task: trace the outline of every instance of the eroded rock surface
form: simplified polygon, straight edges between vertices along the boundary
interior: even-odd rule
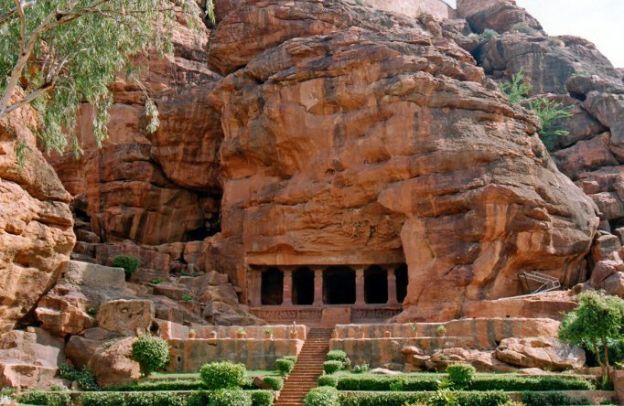
[[[413,27],[403,30],[396,27],[387,34],[364,28],[346,28],[331,34],[289,40],[256,56],[242,69],[225,78],[215,95],[220,103],[225,137],[221,147],[224,182],[222,235],[252,264],[372,263],[405,258],[409,267],[409,290],[405,305],[413,318],[448,319],[459,316],[462,302],[522,294],[516,275],[522,271],[539,270],[565,280],[576,281],[597,226],[593,203],[566,177],[560,174],[537,138],[535,123],[524,111],[511,108],[477,68],[471,56],[451,42],[433,37]],[[256,13],[261,6],[250,4],[243,13]],[[246,22],[246,30],[254,31],[254,20]]]
[[[552,337],[536,337],[534,338],[507,338],[502,340],[496,351],[495,355],[497,359],[511,365],[527,368],[538,368],[553,371],[557,371],[581,368],[585,363],[585,352],[580,348],[568,345]]]
[[[0,333],[11,330],[20,319],[33,308],[41,296],[54,285],[61,273],[63,266],[67,263],[75,241],[72,216],[69,206],[70,197],[52,168],[36,147],[36,133],[39,123],[35,110],[26,106],[0,120]],[[18,150],[23,151],[25,165],[20,169],[17,158]]]

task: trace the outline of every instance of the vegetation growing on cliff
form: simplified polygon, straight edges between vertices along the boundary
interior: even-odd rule
[[[112,103],[109,86],[121,70],[133,77],[130,63],[133,56],[151,49],[163,53],[171,51],[170,28],[175,18],[175,12],[197,7],[194,1],[184,0],[173,2],[168,0],[0,0],[0,76],[7,78],[0,83],[0,118],[25,105],[32,104],[42,113],[43,124],[40,136],[45,148],[62,151],[69,142],[76,154],[81,150],[74,132],[78,106],[86,101],[93,106],[93,131],[98,145],[105,139],[108,110]],[[147,102],[148,131],[155,131],[158,117],[153,103]]]
[[[510,103],[515,104],[522,104],[539,117],[540,127],[540,136],[546,147],[550,150],[554,148],[557,138],[562,136],[566,136],[570,133],[559,126],[560,119],[571,117],[571,110],[568,106],[564,106],[560,103],[546,98],[528,98],[531,91],[531,86],[526,83],[524,70],[521,70],[513,75],[511,81],[501,84],[501,89],[508,98]]]

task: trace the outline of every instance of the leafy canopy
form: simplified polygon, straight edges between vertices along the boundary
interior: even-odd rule
[[[94,106],[93,123],[94,133],[98,146],[105,139],[108,110],[112,103],[111,93],[108,87],[119,72],[131,73],[130,63],[133,56],[151,49],[161,53],[171,52],[170,30],[176,11],[185,11],[197,6],[193,0],[0,0],[0,77],[5,78],[0,83],[0,118],[25,105],[32,104],[43,116],[43,129],[39,135],[46,149],[63,151],[69,141],[76,153],[81,151],[74,131],[78,106],[84,101]],[[149,120],[148,131],[155,131],[157,124],[155,105],[148,100],[146,104],[146,116]]]

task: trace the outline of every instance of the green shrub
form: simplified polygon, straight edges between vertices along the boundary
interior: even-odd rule
[[[119,391],[139,392],[142,391],[190,391],[204,389],[204,383],[200,380],[156,380],[154,381],[144,381],[116,387],[112,390]]]
[[[340,406],[403,406],[407,404],[429,404],[429,401],[434,402],[440,397],[440,392],[361,392],[340,392]],[[509,396],[503,392],[490,391],[488,392],[453,392],[453,396],[461,406],[498,406],[510,400]]]
[[[338,379],[334,376],[330,375],[324,375],[318,378],[318,386],[322,386],[337,387],[338,383]]]
[[[276,391],[280,391],[283,388],[284,382],[283,378],[275,376],[268,376],[263,378],[263,382],[267,385],[269,385],[272,389]]]
[[[508,377],[502,376],[490,376],[486,377],[476,377],[466,389],[475,391],[490,390],[519,391],[552,391],[575,390],[595,390],[596,388],[593,383],[585,379],[570,377],[547,376],[535,377],[529,376],[525,377],[517,376]]]
[[[498,37],[499,35],[500,34],[496,31],[491,29],[485,29],[483,33],[482,34],[483,38],[487,41]]]
[[[435,374],[428,377],[415,377],[411,378],[391,376],[359,375],[342,375],[335,378],[338,381],[336,386],[339,390],[352,391],[388,391],[392,390],[417,391],[434,391],[438,389],[438,379]],[[399,382],[397,385],[395,382]]]
[[[87,393],[82,396],[82,406],[127,406],[125,399],[123,395],[119,393],[93,392]]]
[[[328,352],[326,356],[326,360],[331,360],[344,361],[348,358],[347,353],[341,350],[333,350]]]
[[[184,293],[181,297],[182,300],[186,302],[190,302],[193,301],[193,296],[189,293]]]
[[[290,356],[285,356],[281,358],[285,359],[290,360],[294,362],[295,364],[297,361],[297,356],[293,355],[288,355]]]
[[[591,404],[585,399],[575,400],[562,393],[551,393],[529,392],[523,392],[521,396],[523,403],[527,406],[552,406],[575,405],[584,405]]]
[[[169,347],[167,342],[161,338],[148,335],[142,335],[133,343],[132,347],[131,358],[140,364],[142,374],[146,376],[165,367],[169,359]]]
[[[335,388],[324,386],[326,387],[314,388],[305,396],[304,401],[305,406],[341,406],[339,393]]]
[[[69,406],[72,404],[70,394],[63,392],[52,392],[34,391],[32,392],[27,392],[18,396],[17,399],[20,403],[25,404],[34,405],[57,406]]]
[[[138,258],[131,256],[120,255],[113,258],[112,266],[122,268],[125,270],[126,279],[130,279],[133,273],[137,270],[140,265],[140,261]]]
[[[209,402],[207,406],[252,406],[251,394],[247,393],[240,389],[218,389],[211,393]]]
[[[501,84],[501,89],[503,93],[507,96],[510,103],[513,104],[519,104],[527,98],[532,88],[525,82],[525,74],[522,69],[515,73],[512,77],[511,81]]]
[[[427,401],[427,406],[460,406],[459,402],[458,397],[455,392],[448,390],[439,390],[432,395]]]
[[[60,364],[58,374],[62,378],[77,383],[82,390],[86,391],[90,391],[99,389],[95,378],[91,371],[87,368],[77,369],[67,364]]]
[[[275,361],[275,368],[284,376],[288,375],[294,369],[295,363],[296,362],[291,359],[285,358],[280,358]]]
[[[237,388],[245,384],[246,376],[246,367],[242,364],[235,364],[227,361],[225,362],[216,362],[203,365],[200,369],[200,376],[205,386],[209,389],[226,389]]]
[[[274,396],[272,392],[264,390],[255,391],[251,392],[252,406],[272,406],[274,403]]]
[[[356,365],[352,368],[352,372],[356,374],[360,374],[365,373],[369,371],[369,365],[365,363],[363,364]]]
[[[451,383],[453,387],[460,388],[464,388],[468,386],[473,380],[476,372],[476,370],[472,365],[466,364],[452,364],[447,367],[446,371],[448,375],[449,382]]]
[[[560,121],[565,118],[572,117],[571,106],[564,106],[558,102],[544,98],[538,98],[529,102],[529,108],[538,116],[540,124],[540,136],[548,150],[552,150],[556,146],[557,138],[569,135],[569,131],[560,127]]]
[[[153,393],[134,393],[126,394],[125,397],[126,406],[186,406],[186,395],[173,393],[163,393],[155,392]]]
[[[326,374],[332,374],[342,369],[343,369],[344,365],[342,361],[330,360],[332,361],[326,361],[323,363],[323,367]]]

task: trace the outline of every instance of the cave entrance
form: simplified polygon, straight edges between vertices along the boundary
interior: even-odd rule
[[[332,305],[335,304],[354,304],[356,299],[355,271],[347,267],[333,267],[324,272],[323,285],[323,291],[324,303]]]
[[[373,266],[365,270],[364,275],[364,283],[365,303],[370,304],[384,304],[388,302],[388,271],[378,266]]]
[[[396,285],[397,299],[399,303],[403,302],[407,294],[408,278],[408,272],[407,265],[404,264],[396,268],[395,272],[396,278]]]
[[[314,280],[315,276],[313,271],[306,267],[300,268],[294,271],[293,276],[293,294],[292,296],[293,304],[298,305],[312,305],[314,302]]]
[[[261,301],[262,305],[281,305],[283,301],[283,296],[284,276],[283,272],[276,268],[269,268],[262,272],[261,279]]]

